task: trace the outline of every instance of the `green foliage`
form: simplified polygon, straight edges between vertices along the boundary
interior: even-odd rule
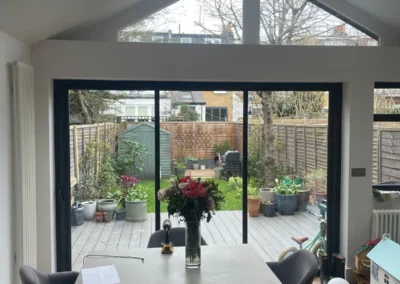
[[[117,176],[115,173],[115,169],[114,169],[112,160],[110,157],[106,156],[103,161],[101,165],[98,180],[98,184],[97,186],[98,190],[98,194],[100,197],[104,197],[110,192],[114,190],[117,186]]]
[[[188,105],[187,104],[183,104],[181,105],[180,106],[180,112],[179,116],[182,116],[184,119],[184,121],[198,121],[199,119],[199,115],[196,111],[196,110],[192,108]]]
[[[178,163],[177,168],[183,169],[186,168],[186,164],[184,163]]]
[[[215,144],[213,147],[214,152],[218,153],[223,154],[230,149],[230,147],[228,141],[229,140],[225,140],[225,141],[219,144]]]
[[[196,162],[198,162],[198,158],[191,156],[185,158],[186,162],[198,163]]]
[[[148,150],[146,146],[136,141],[125,140],[121,142],[124,143],[125,152],[118,155],[114,162],[114,167],[115,171],[118,176],[125,175],[130,175],[137,176],[142,170],[143,172],[144,164],[143,155],[152,154],[147,151]]]
[[[243,181],[241,177],[230,177],[228,181],[229,190],[232,191],[242,191],[243,183]]]
[[[127,201],[147,201],[148,197],[148,196],[145,190],[143,190],[142,186],[139,184],[137,184],[137,185],[131,188],[127,193],[125,199]]]
[[[94,142],[90,142],[87,146],[83,154],[80,159],[79,170],[80,170],[79,177],[79,181],[77,186],[73,193],[75,201],[88,201],[96,199],[98,195],[96,190],[95,183],[94,171],[96,162],[96,152],[98,148],[98,143]]]
[[[249,132],[248,143],[248,176],[255,179],[256,186],[260,188],[264,186],[265,164],[263,158],[263,138],[261,133],[260,126],[252,126],[252,130]]]
[[[276,185],[273,189],[277,194],[284,195],[296,195],[298,192],[302,187],[302,185],[297,183],[296,182],[295,180],[288,177],[280,180],[276,179]]]
[[[282,163],[276,163],[275,166],[276,176],[278,180],[280,180],[286,177],[295,178],[302,178],[301,175],[298,174],[296,170],[291,167],[286,165]]]
[[[258,198],[259,196],[259,192],[257,188],[256,187],[248,186],[247,190],[248,196],[248,197],[253,198]]]
[[[116,200],[117,202],[117,209],[124,208],[125,208],[125,198],[126,194],[123,188],[118,186],[111,189],[110,190],[107,194],[107,198]]]

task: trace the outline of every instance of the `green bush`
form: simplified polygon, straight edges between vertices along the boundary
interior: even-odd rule
[[[130,175],[137,176],[142,170],[143,172],[144,164],[143,155],[147,155],[150,154],[146,146],[136,141],[125,140],[121,142],[124,143],[124,148],[126,148],[125,152],[119,154],[114,162],[114,167],[115,171],[118,176],[125,175]]]

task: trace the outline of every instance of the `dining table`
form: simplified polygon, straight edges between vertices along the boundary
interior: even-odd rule
[[[84,259],[83,269],[93,268],[114,265],[119,277],[120,283],[160,284],[171,283],[175,284],[188,283],[192,284],[209,283],[221,283],[238,284],[257,283],[282,284],[276,276],[253,247],[248,244],[239,244],[235,245],[210,245],[201,247],[201,266],[198,268],[186,268],[185,263],[185,247],[174,247],[172,254],[161,254],[161,248],[142,248],[123,250],[115,250],[97,251],[89,252]],[[82,280],[82,270],[75,284],[87,284]]]

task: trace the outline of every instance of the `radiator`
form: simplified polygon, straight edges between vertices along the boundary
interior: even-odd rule
[[[400,209],[396,209],[394,210],[373,210],[372,217],[372,239],[381,238],[386,233],[390,234],[390,238],[395,242],[400,243]]]
[[[15,235],[14,239],[15,251],[15,269],[24,264],[36,267],[37,262],[37,237],[36,214],[36,174],[35,151],[35,127],[34,104],[34,80],[33,67],[17,61],[17,63],[12,64],[12,76],[13,82],[12,101],[13,125],[12,123],[13,141],[13,182],[14,214],[14,231]]]

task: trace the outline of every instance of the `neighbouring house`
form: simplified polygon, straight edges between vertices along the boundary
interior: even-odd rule
[[[230,91],[203,91],[202,94],[206,102],[206,114],[205,121],[224,121],[233,122],[233,110],[234,106],[233,101],[234,92]]]
[[[150,122],[154,121],[155,115],[155,104],[154,100],[155,96],[153,91],[131,91],[125,95],[128,97],[126,99],[122,99],[115,103],[107,113],[115,115],[120,121],[146,121]],[[171,108],[171,101],[165,92],[160,92],[160,116],[161,120],[164,120],[170,116],[170,115],[166,110]]]
[[[167,32],[157,32],[145,31],[141,32],[133,31],[126,31],[121,34],[121,41],[134,42],[145,42],[168,43],[173,43],[196,44],[234,44],[234,38],[232,30],[232,25],[228,24],[225,28],[220,35],[214,34],[202,34],[174,33],[170,30]]]
[[[386,237],[379,242],[367,255],[371,262],[371,272],[370,283],[373,284],[400,284],[400,245],[396,243],[389,238]]]
[[[198,121],[206,121],[206,102],[201,91],[173,91],[167,92],[167,96],[171,101],[171,105],[169,109],[172,111],[171,116],[179,116],[180,108],[179,104],[187,104],[191,108],[195,110],[199,117]],[[178,104],[177,108],[173,108],[174,104]]]

